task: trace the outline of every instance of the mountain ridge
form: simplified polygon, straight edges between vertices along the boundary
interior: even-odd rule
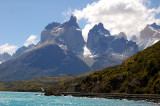
[[[158,55],[160,52],[160,41],[158,42],[152,46],[142,51],[141,51],[125,60],[123,63],[117,66],[113,67],[106,68],[104,69],[98,70],[95,72],[81,76],[78,76],[77,78],[69,80],[63,81],[65,82],[60,82],[56,84],[48,86],[45,93],[51,95],[56,94],[57,91],[64,92],[78,92],[90,94],[98,93],[102,93],[121,94],[159,94],[160,92],[160,84],[159,86],[160,80],[160,55]]]
[[[90,75],[85,78],[75,86],[75,91],[80,92],[92,92],[97,93],[95,92],[104,93],[140,93],[159,94],[160,92],[160,88],[159,84],[160,80],[159,74],[160,76],[160,56],[158,55],[160,52],[160,40],[159,42],[148,48],[142,51],[137,53],[137,54],[132,56],[126,60],[120,65],[115,67],[113,67],[99,71]]]
[[[90,70],[88,66],[81,60],[75,55],[71,52],[70,51],[66,51],[64,52],[58,45],[52,44],[50,44],[43,47],[38,48],[31,51],[27,52],[20,56],[10,60],[5,63],[2,63],[0,66],[0,73],[1,71],[0,77],[0,81],[20,80],[33,79],[31,78],[58,75],[65,74],[69,74],[76,75]],[[77,71],[77,67],[79,67],[78,69]],[[7,66],[9,65],[10,67]]]
[[[139,51],[136,43],[127,39],[125,33],[122,32],[115,36],[110,34],[109,30],[105,29],[102,23],[97,24],[89,31],[87,43],[83,40],[82,31],[79,27],[75,16],[71,16],[70,19],[63,23],[52,22],[45,27],[41,34],[41,38],[40,42],[36,45],[32,47],[32,44],[31,46],[19,48],[17,51],[18,56],[0,65],[0,72],[2,72],[0,79],[0,81],[14,80],[23,79],[31,79],[36,77],[40,77],[53,75],[70,74],[75,75],[84,73],[93,70],[100,69],[117,65],[121,64],[125,59]],[[26,75],[21,74],[24,72]],[[78,70],[75,68],[78,67]],[[11,66],[9,67],[6,66]],[[18,77],[19,74],[19,79]]]

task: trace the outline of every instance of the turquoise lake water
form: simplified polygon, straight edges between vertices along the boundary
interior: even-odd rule
[[[4,106],[8,105],[9,106],[158,106],[158,104],[144,102],[142,101],[135,101],[121,100],[107,99],[89,98],[84,98],[68,96],[64,97],[48,96],[43,96],[43,94],[41,93],[36,93],[18,92],[0,92],[0,106]],[[37,94],[39,95],[36,95]]]

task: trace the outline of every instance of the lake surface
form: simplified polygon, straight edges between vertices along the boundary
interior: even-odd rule
[[[5,105],[14,106],[158,106],[158,104],[144,102],[142,101],[135,101],[121,100],[107,99],[89,98],[84,98],[68,96],[64,97],[48,96],[43,96],[43,94],[41,93],[36,93],[18,92],[0,92],[0,106],[7,106]],[[39,95],[36,95],[37,94]]]

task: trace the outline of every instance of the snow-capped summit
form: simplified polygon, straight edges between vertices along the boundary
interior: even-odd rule
[[[62,26],[63,27],[76,27],[76,28],[80,29],[78,23],[77,22],[77,18],[76,17],[72,15],[69,20],[63,23]]]
[[[140,33],[140,38],[135,40],[133,40],[135,43],[136,41],[136,43],[139,47],[139,51],[140,51],[147,48],[147,47],[151,46],[160,40],[160,26],[155,23],[154,23],[150,25],[147,25]]]
[[[160,38],[160,25],[159,27],[156,23],[152,23],[154,24],[148,25],[140,32],[140,38],[142,39],[155,38]]]
[[[100,23],[96,25],[89,31],[89,33],[93,33],[103,35],[101,36],[106,35],[104,36],[109,35],[110,37],[110,32],[106,29],[104,27],[102,23]]]
[[[139,51],[146,49],[146,48],[151,46],[159,41],[160,39],[156,38],[150,38],[146,39],[140,39],[136,40],[136,43],[139,47]]]
[[[160,29],[160,25],[157,25],[155,22],[149,26],[153,27],[155,29]]]

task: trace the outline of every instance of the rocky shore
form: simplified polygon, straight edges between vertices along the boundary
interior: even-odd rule
[[[88,93],[72,92],[61,92],[57,93],[47,92],[46,91],[45,96],[67,96],[82,97],[97,98],[101,98],[114,99],[118,99],[122,100],[123,99],[132,100],[139,101],[143,100],[147,102],[149,102],[160,103],[160,95],[156,94],[119,94],[103,93]]]

